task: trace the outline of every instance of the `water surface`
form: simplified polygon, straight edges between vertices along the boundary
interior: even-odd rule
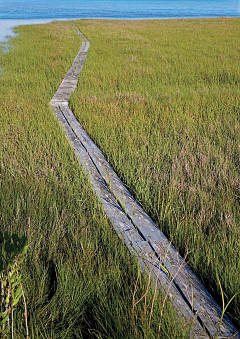
[[[230,16],[239,16],[239,1],[235,0],[150,0],[90,0],[40,0],[0,0],[0,19],[15,19],[72,18],[130,18],[168,18],[207,17]]]

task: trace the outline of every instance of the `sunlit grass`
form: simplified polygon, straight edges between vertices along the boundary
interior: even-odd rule
[[[30,338],[62,339],[75,338],[184,338],[187,332],[183,321],[175,320],[177,314],[167,304],[161,321],[162,296],[158,294],[155,298],[152,288],[138,304],[148,287],[147,277],[138,279],[139,269],[127,250],[118,239],[96,199],[49,105],[50,100],[73,61],[80,46],[80,40],[67,22],[17,28],[19,36],[11,40],[9,53],[0,52],[0,64],[3,69],[0,81],[0,227],[2,231],[25,233],[29,241],[27,259],[22,268],[22,279],[27,301]],[[22,312],[15,311],[14,321],[15,339],[26,338]],[[160,320],[162,325],[159,333]]]
[[[118,174],[130,189],[136,198],[183,255],[188,244],[189,254],[188,259],[191,266],[217,300],[221,303],[221,292],[218,285],[217,275],[219,276],[227,301],[240,290],[240,258],[239,254],[240,234],[239,230],[240,212],[239,204],[240,172],[239,167],[240,123],[239,119],[240,75],[239,61],[240,57],[239,39],[240,19],[209,19],[204,20],[143,21],[139,22],[111,21],[80,21],[78,26],[91,42],[91,48],[77,90],[71,98],[71,107],[88,133],[100,147]],[[239,296],[233,302],[230,309],[232,318],[240,325]]]

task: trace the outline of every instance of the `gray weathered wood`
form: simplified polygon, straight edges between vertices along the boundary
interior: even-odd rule
[[[202,328],[193,312],[191,310],[179,291],[171,280],[170,276],[163,270],[159,264],[159,261],[148,242],[143,239],[122,209],[113,195],[91,159],[88,153],[73,131],[67,120],[66,120],[59,107],[54,107],[54,110],[60,123],[62,124],[76,155],[90,180],[92,186],[94,190],[101,202],[104,210],[114,228],[117,233],[127,246],[132,254],[138,259],[142,273],[148,271],[152,278],[168,295],[172,303],[181,315],[185,318],[186,326],[189,325],[191,329],[191,337],[198,338],[207,338],[205,331]]]
[[[111,188],[112,192],[133,222],[146,241],[148,241],[162,262],[172,275],[176,284],[181,290],[196,314],[197,314],[205,325],[212,336],[216,336],[221,315],[222,310],[191,270],[188,265],[184,265],[182,258],[165,236],[148,216],[126,188],[106,160],[101,152],[82,128],[76,118],[71,111],[68,106],[64,106],[63,110],[66,117],[74,131],[90,155],[94,163],[102,176]],[[224,316],[221,326],[220,332],[221,336],[228,337],[238,332],[227,316]]]
[[[75,26],[74,31],[81,36],[82,45],[71,67],[51,101],[52,106],[59,121],[63,126],[80,162],[90,179],[93,188],[101,201],[106,214],[116,231],[126,244],[132,253],[137,256],[142,270],[151,272],[153,279],[168,293],[173,304],[187,320],[192,323],[191,333],[194,338],[208,337],[200,324],[204,326],[212,337],[216,337],[221,314],[221,309],[173,246],[136,201],[118,177],[106,160],[102,153],[83,129],[70,109],[68,105],[69,96],[76,88],[78,76],[83,66],[90,44]],[[235,334],[234,338],[240,338],[237,330],[228,318],[224,316],[220,329],[220,336],[229,337]],[[169,275],[162,269],[163,265],[169,271]]]

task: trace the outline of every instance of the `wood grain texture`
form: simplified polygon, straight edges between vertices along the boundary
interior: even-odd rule
[[[71,67],[51,101],[51,105],[59,121],[62,125],[72,146],[75,151],[76,155],[90,180],[92,186],[103,206],[104,210],[117,233],[126,244],[133,255],[137,257],[142,271],[151,274],[153,281],[168,294],[169,298],[178,311],[191,325],[191,337],[198,338],[217,337],[222,310],[198,279],[176,250],[133,197],[113,170],[101,152],[84,130],[68,106],[69,95],[74,91],[90,45],[88,41],[77,28],[73,26],[76,33],[81,37],[82,45]],[[219,332],[219,337],[240,338],[239,333],[228,317],[224,315]]]

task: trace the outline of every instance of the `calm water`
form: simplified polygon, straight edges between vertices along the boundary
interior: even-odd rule
[[[240,16],[240,0],[177,0],[150,0],[152,1],[127,0],[71,0],[0,0],[0,40],[6,35],[10,33],[9,28],[20,23],[19,20],[26,20],[19,24],[31,22],[33,18],[35,23],[39,22],[48,21],[52,19],[91,18],[135,19],[191,18],[208,17],[218,17],[223,16],[236,17]]]

